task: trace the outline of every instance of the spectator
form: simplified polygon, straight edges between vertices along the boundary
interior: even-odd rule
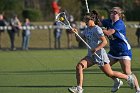
[[[140,45],[140,23],[139,21],[139,26],[136,31],[137,41],[139,47]]]
[[[53,11],[55,15],[56,16],[60,11],[60,6],[58,5],[58,1],[60,0],[53,0],[52,5]]]
[[[106,18],[102,15],[100,18],[101,21],[105,19]]]
[[[26,17],[24,25],[24,26],[27,28],[22,31],[22,49],[24,50],[28,50],[29,45],[30,33],[31,35],[30,29],[28,29],[29,26],[31,26],[30,20],[27,18]]]
[[[79,35],[84,39],[86,38],[83,36],[82,35],[85,29],[86,27],[87,29],[86,23],[82,21],[80,22]],[[79,44],[78,45],[79,48],[85,48],[86,46],[84,42],[83,44],[83,41],[79,39],[77,40]]]
[[[60,40],[62,31],[62,28],[60,28],[61,24],[59,22],[55,21],[54,24],[54,28],[55,26],[54,31],[54,36],[55,40],[54,44],[54,48],[56,48],[60,49],[61,48],[61,44]]]
[[[11,30],[8,30],[8,32],[10,39],[11,46],[11,50],[16,50],[14,43],[15,41],[15,35],[17,32],[18,34],[21,27],[21,23],[16,15],[14,16],[10,19],[9,25],[11,26]]]
[[[0,28],[1,26],[0,33],[0,50],[2,46],[1,44],[2,34],[4,31],[4,26],[6,26],[6,21],[4,19],[3,14],[0,14]]]
[[[71,29],[66,29],[67,38],[68,48],[72,48],[72,41],[73,31],[72,33]],[[74,28],[76,27],[76,23],[74,19],[73,15],[70,15],[68,19],[70,23],[70,24],[72,27],[73,28]]]

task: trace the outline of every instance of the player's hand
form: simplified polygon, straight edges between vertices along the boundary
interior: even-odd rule
[[[94,48],[91,50],[94,55],[96,52],[97,51],[99,51],[95,48]]]
[[[78,32],[78,30],[74,28],[73,27],[72,32]]]

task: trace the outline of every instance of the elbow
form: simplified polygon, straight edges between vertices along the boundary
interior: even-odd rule
[[[103,33],[107,36],[109,36],[113,34],[108,31],[107,31]]]
[[[113,35],[111,34],[115,33],[115,30],[114,29],[110,29],[108,30],[103,30],[104,34],[108,36]]]
[[[108,42],[106,41],[108,40],[104,40],[103,45],[106,46]]]

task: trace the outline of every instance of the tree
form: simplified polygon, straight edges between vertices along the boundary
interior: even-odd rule
[[[14,13],[18,14],[21,14],[23,9],[23,0],[0,0],[0,11],[7,14],[7,15],[16,14]]]
[[[43,18],[40,19],[44,19],[46,21],[50,21],[54,20],[54,17],[51,5],[52,1],[53,0],[0,0],[0,13],[5,13],[6,16],[10,16],[12,14],[17,14],[21,19],[23,11],[30,9],[34,11],[36,10],[39,14],[40,16],[41,14]],[[102,14],[100,15],[105,15],[106,18],[107,14],[107,13],[112,7],[117,6],[118,6],[124,9],[127,12],[125,12],[127,20],[140,20],[140,13],[139,15],[140,9],[140,1],[138,0],[86,0],[88,1],[89,9],[91,10],[96,9],[94,10],[100,11],[98,12]],[[59,5],[61,6],[62,10],[66,10],[75,17],[76,20],[80,20],[82,15],[83,17],[87,11],[86,8],[85,0],[59,0]]]
[[[63,10],[67,10],[68,13],[73,15],[74,16],[76,20],[80,20],[81,11],[80,7],[81,9],[81,0],[62,0],[60,1],[60,5],[62,9]]]

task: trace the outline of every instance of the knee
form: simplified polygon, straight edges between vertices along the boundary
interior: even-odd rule
[[[76,70],[83,70],[84,69],[84,65],[82,63],[78,63],[76,67]]]

